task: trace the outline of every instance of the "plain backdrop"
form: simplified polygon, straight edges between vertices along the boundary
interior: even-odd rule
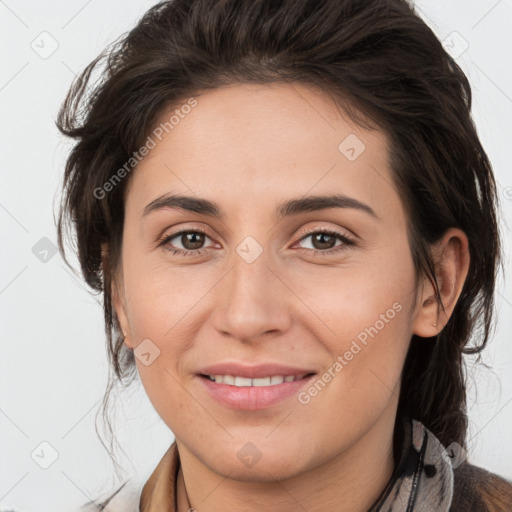
[[[101,306],[55,252],[56,238],[54,215],[57,209],[64,160],[71,145],[58,134],[53,121],[72,80],[108,43],[130,28],[154,2],[138,0],[53,0],[48,2],[0,0],[1,66],[0,82],[1,152],[0,224],[1,228],[0,303],[1,320],[0,397],[0,510],[43,512],[73,509],[88,500],[104,494],[116,485],[112,464],[94,429],[95,415],[101,404],[107,373],[102,311]],[[500,283],[497,298],[498,323],[494,337],[483,358],[492,369],[470,367],[469,398],[470,429],[468,436],[470,461],[512,479],[512,361],[511,346],[512,318],[512,283],[510,275],[510,222],[512,215],[512,66],[512,2],[508,0],[417,1],[419,12],[457,59],[472,84],[474,99],[473,113],[480,137],[495,169],[503,211],[503,229],[507,271]],[[136,490],[149,476],[174,437],[155,412],[139,383],[117,402],[115,433],[127,456],[119,459]]]

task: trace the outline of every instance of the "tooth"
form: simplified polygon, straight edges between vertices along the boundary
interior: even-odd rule
[[[306,374],[294,376],[292,375],[285,376],[281,375],[277,375],[266,377],[252,379],[238,376],[226,375],[208,375],[207,377],[212,381],[223,384],[233,385],[241,387],[258,387],[276,385],[282,384],[284,382],[290,382],[304,378]]]
[[[264,378],[256,378],[252,380],[252,385],[255,386],[267,386],[271,385],[271,379],[270,377],[266,377]]]
[[[235,377],[230,375],[224,375],[223,378],[223,382],[224,384],[235,385]]]
[[[246,378],[237,376],[236,378],[235,376],[235,380],[234,384],[237,386],[250,386],[252,385],[252,381],[250,378]]]

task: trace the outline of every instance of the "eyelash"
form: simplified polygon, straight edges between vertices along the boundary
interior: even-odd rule
[[[325,250],[321,250],[300,248],[311,253],[312,252],[314,256],[323,255],[331,255],[347,249],[347,247],[355,245],[355,241],[340,233],[323,228],[318,228],[301,232],[298,242],[299,242],[311,235],[321,233],[333,236],[342,241],[342,244],[333,248]],[[209,237],[206,231],[200,228],[198,228],[191,230],[183,230],[163,237],[158,244],[158,247],[167,245],[166,244],[171,240],[186,233],[201,233]],[[167,247],[164,248],[174,255],[190,256],[197,256],[202,254],[209,248],[203,248],[195,250],[189,250],[175,249]]]

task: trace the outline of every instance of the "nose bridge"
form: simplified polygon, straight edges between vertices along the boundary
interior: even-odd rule
[[[279,271],[275,266],[275,262],[269,250],[261,244],[253,237],[246,237],[233,251],[230,264],[231,269],[224,281],[221,293],[216,302],[215,323],[218,330],[227,333],[240,340],[248,340],[256,338],[266,332],[286,329],[289,321],[286,305],[286,299],[280,289],[280,282],[273,273]]]

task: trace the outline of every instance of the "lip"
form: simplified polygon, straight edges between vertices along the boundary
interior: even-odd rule
[[[316,374],[311,369],[303,368],[297,368],[271,363],[252,366],[245,366],[234,363],[222,363],[203,368],[197,376],[206,393],[220,404],[232,409],[254,411],[268,408],[276,405],[299,392]],[[255,378],[268,377],[273,375],[298,376],[312,374],[301,379],[270,386],[246,386],[242,387],[226,384],[217,383],[208,379],[205,375],[231,375],[249,378]]]
[[[279,375],[288,376],[292,375],[295,377],[316,372],[310,368],[298,368],[280,364],[270,363],[263,363],[251,366],[230,362],[225,362],[212,365],[203,368],[197,373],[204,375],[230,375],[243,377],[252,379],[257,378],[269,377],[275,375]]]

